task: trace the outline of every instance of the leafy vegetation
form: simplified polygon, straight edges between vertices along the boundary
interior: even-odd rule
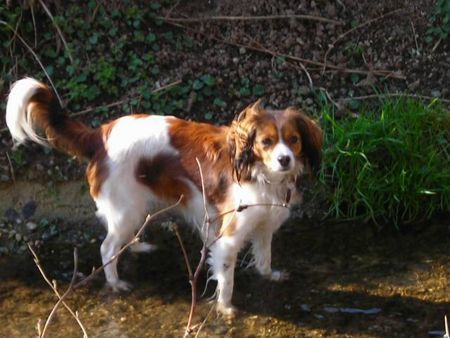
[[[447,39],[450,35],[450,0],[437,0],[432,13],[429,20],[430,26],[427,32],[426,41],[430,44],[433,40],[433,36],[443,40]]]
[[[371,221],[381,224],[392,223],[397,226],[406,223],[427,219],[439,212],[449,212],[450,200],[450,115],[448,110],[436,102],[426,105],[417,101],[402,99],[387,99],[383,101],[379,112],[365,111],[356,118],[336,119],[332,108],[328,106],[324,109],[323,126],[326,132],[326,143],[321,181],[332,187],[330,199],[329,215],[337,218],[362,221]]]
[[[215,116],[219,122],[224,122],[232,116],[222,117],[226,104],[213,74],[194,74],[189,78],[171,79],[165,76],[164,61],[158,55],[165,46],[179,53],[191,51],[194,47],[193,39],[180,30],[173,31],[171,27],[165,26],[156,18],[161,14],[162,6],[173,6],[172,2],[151,3],[145,6],[126,1],[123,6],[115,6],[109,7],[92,0],[84,5],[69,1],[64,11],[59,12],[53,7],[53,17],[49,17],[37,4],[34,13],[19,6],[7,8],[5,3],[0,3],[0,30],[1,50],[8,52],[0,56],[1,61],[0,76],[0,92],[6,91],[7,85],[25,74],[41,79],[50,76],[65,102],[69,111],[76,112],[92,106],[99,106],[91,120],[94,126],[109,118],[110,110],[100,107],[113,102],[124,102],[118,107],[119,113],[144,112],[159,114],[182,114],[193,106],[208,101],[212,102],[212,111],[201,111],[197,119],[210,120]],[[259,86],[254,86],[254,95],[259,95],[263,92]],[[26,47],[15,34],[16,32],[31,48]],[[158,88],[168,86],[166,90],[155,92]],[[30,49],[37,51],[35,58],[30,53]],[[39,67],[37,58],[43,63],[44,69]],[[177,85],[169,86],[180,79]],[[67,43],[62,43],[62,36]],[[4,101],[0,107],[4,109]]]

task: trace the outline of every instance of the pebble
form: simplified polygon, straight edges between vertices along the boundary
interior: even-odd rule
[[[434,97],[438,97],[437,98],[441,97],[441,92],[438,90],[436,89],[431,91],[431,95]]]
[[[307,304],[300,304],[302,305],[300,307],[302,311],[307,312],[311,312],[311,307]]]
[[[314,101],[310,98],[308,98],[305,100],[305,104],[308,106],[313,105]]]
[[[26,223],[26,226],[29,231],[32,231],[36,229],[37,228],[37,224],[34,222],[30,221]]]
[[[1,175],[0,176],[0,181],[3,182],[8,182],[10,179],[9,175],[3,174]]]
[[[35,201],[29,201],[23,206],[22,210],[22,214],[25,219],[29,218],[34,215],[35,212],[37,208],[37,205]]]
[[[20,216],[17,211],[11,208],[10,208],[5,211],[4,216],[9,222],[15,222],[19,224],[20,222],[21,224],[21,220]]]
[[[308,86],[304,85],[298,88],[298,93],[303,96],[308,95],[310,92],[310,88]]]

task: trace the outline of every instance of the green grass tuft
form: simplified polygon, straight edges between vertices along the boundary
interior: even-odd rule
[[[402,224],[423,221],[440,212],[449,212],[450,198],[450,111],[435,101],[428,105],[417,101],[402,98],[400,99],[388,99],[382,102],[379,112],[366,111],[356,118],[350,118],[339,120],[335,118],[331,107],[325,107],[323,125],[326,135],[323,168],[321,172],[321,181],[332,187],[328,215],[341,219],[363,221],[372,221],[378,224],[393,224],[397,227]]]

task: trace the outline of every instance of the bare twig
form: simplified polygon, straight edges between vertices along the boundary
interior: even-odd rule
[[[224,212],[220,214],[216,215],[216,217],[212,219],[212,223],[213,223],[224,216],[231,213],[237,212],[241,212],[247,209],[247,208],[254,207],[262,206],[267,207],[279,207],[288,208],[287,204],[285,203],[280,204],[270,203],[256,203],[254,204],[244,204],[240,205],[236,208],[231,209]]]
[[[190,281],[193,276],[192,269],[190,265],[189,259],[184,245],[180,234],[178,230],[178,226],[175,224],[173,224],[173,229],[180,245],[188,272],[189,279]]]
[[[197,330],[195,337],[196,338],[197,338],[207,321],[214,308],[215,304],[213,302],[212,305],[210,308],[210,309],[202,322]]]
[[[11,176],[11,178],[14,184],[16,184],[15,173],[14,168],[12,164],[12,162],[9,155],[8,151],[6,151],[6,156],[9,164]]]
[[[415,43],[416,48],[415,51],[417,56],[420,56],[420,52],[418,43],[417,38],[416,32],[414,24],[412,20],[410,20],[411,28],[412,26],[413,35]]]
[[[446,338],[450,338],[449,328],[447,319],[447,315],[444,316],[444,321],[446,336]]]
[[[65,298],[81,285],[85,284],[101,271],[115,260],[130,246],[138,241],[140,236],[151,221],[161,214],[166,212],[178,206],[183,198],[182,194],[177,202],[165,208],[158,211],[151,215],[148,215],[144,223],[133,238],[125,245],[121,249],[117,254],[112,257],[109,261],[98,268],[94,269],[89,276],[75,284],[78,261],[76,248],[74,251],[74,270],[71,282],[65,293],[61,297],[58,291],[55,284],[49,280],[40,264],[38,257],[30,245],[28,243],[28,246],[34,258],[35,263],[44,279],[57,296],[59,300],[54,306],[46,321],[45,326],[41,332],[39,323],[37,327],[40,334],[40,338],[44,337],[48,326],[61,303],[62,303],[71,314],[77,321],[83,332],[84,337],[87,337],[87,333],[78,317],[64,301]]]
[[[336,25],[342,25],[343,23],[339,21],[322,17],[315,16],[309,15],[268,15],[266,16],[215,16],[192,18],[186,18],[162,17],[155,17],[157,19],[165,21],[187,23],[201,22],[214,21],[256,21],[279,20],[293,20],[291,19],[302,20],[315,21],[329,23]]]
[[[66,41],[59,26],[56,22],[52,14],[48,8],[42,0],[39,0],[39,2],[44,10],[51,20],[57,31],[65,47],[68,54],[69,60],[70,58],[71,63],[73,63],[73,58],[71,54],[70,50]]]
[[[83,115],[91,112],[101,108],[109,108],[121,105],[133,99],[133,97],[121,100],[105,105],[89,108],[86,109],[75,113],[70,114],[71,117],[75,117]],[[150,93],[154,94],[158,93],[162,91],[167,90],[182,83],[182,80],[177,80],[173,82],[161,87],[154,90]],[[4,129],[0,129],[0,134],[1,134],[8,131],[8,128],[2,128]],[[0,23],[2,23],[1,19]]]
[[[405,79],[405,76],[396,72],[389,70],[374,69],[372,70],[352,69],[308,59],[306,59],[292,55],[282,53],[268,49],[264,47],[257,47],[227,40],[213,36],[178,23],[169,21],[165,21],[169,24],[181,28],[194,34],[200,35],[217,42],[241,48],[241,47],[273,56],[283,58],[287,60],[298,62],[305,64],[326,68],[343,73],[356,74],[361,74],[365,75],[372,74],[378,76],[395,78],[396,79]]]
[[[70,293],[71,293],[73,285],[75,281],[77,273],[78,267],[78,261],[77,250],[78,249],[74,248],[74,269],[71,281],[68,288],[65,293],[61,296],[57,295],[59,299],[57,303],[54,306],[47,319],[42,331],[40,338],[44,338],[48,327],[51,321],[59,306]],[[88,337],[87,333],[77,315],[75,313],[75,316],[74,316],[82,330],[84,338]],[[57,287],[56,289],[56,281],[53,286],[54,286],[54,290],[56,294]]]
[[[36,21],[35,17],[34,6],[30,6],[31,13],[32,17],[33,26],[34,34],[34,48],[37,48],[37,28]]]
[[[84,337],[87,337],[87,333],[82,323],[76,313],[64,302],[64,298],[70,293],[69,291],[73,289],[74,276],[76,276],[76,268],[77,262],[76,253],[76,249],[74,249],[74,274],[72,277],[71,285],[64,294],[65,295],[61,296],[55,286],[49,279],[46,275],[40,263],[40,261],[37,255],[33,249],[30,244],[27,244],[29,249],[33,256],[34,261],[38,269],[46,282],[50,287],[59,299],[57,304],[62,303],[64,306],[75,319],[83,332]],[[40,329],[41,326],[39,322],[37,326],[39,334],[39,337],[43,337],[45,334],[45,330]],[[46,322],[46,326],[48,325]],[[49,322],[49,320],[46,321]]]
[[[75,289],[91,280],[92,278],[115,260],[119,258],[122,253],[129,247],[139,241],[139,239],[142,233],[146,228],[154,219],[160,215],[165,213],[177,207],[181,202],[184,197],[182,194],[180,197],[175,203],[152,214],[147,216],[145,221],[133,238],[119,250],[119,252],[115,255],[107,262],[101,266],[97,268],[93,269],[90,275],[73,286],[73,289]]]
[[[101,108],[110,108],[118,106],[123,104],[133,99],[139,97],[132,97],[125,99],[121,100],[105,105],[90,108],[74,113],[69,116],[74,117],[75,117],[86,114]],[[161,87],[156,89],[150,93],[155,94],[162,91],[167,90],[183,82],[181,81],[183,80],[177,80],[173,82]]]
[[[403,10],[404,9],[397,9],[390,12],[384,14],[380,16],[369,20],[339,35],[337,39],[331,44],[325,54],[323,62],[323,71],[328,67],[327,63],[327,59],[329,54],[340,40],[341,40],[348,35],[354,32],[355,31],[374,23],[387,17],[395,14]]]
[[[177,227],[174,228],[177,238],[180,244],[187,267],[189,275],[189,282],[191,286],[191,305],[185,331],[184,337],[188,337],[191,333],[193,329],[192,326],[192,322],[195,312],[197,304],[197,284],[198,278],[203,268],[206,261],[207,255],[209,249],[208,244],[209,229],[211,224],[209,214],[208,214],[206,197],[204,179],[201,164],[198,158],[196,156],[196,161],[198,166],[201,182],[204,212],[205,214],[204,219],[204,223],[200,231],[205,233],[204,234],[200,233],[201,238],[202,236],[203,243],[201,251],[201,256],[198,264],[194,273],[193,274],[190,266],[188,257],[182,241],[178,231]]]
[[[417,94],[399,93],[386,93],[384,94],[375,94],[371,95],[359,96],[343,98],[340,100],[348,101],[355,100],[359,100],[376,99],[390,97],[406,97],[419,99],[428,100],[437,100],[448,104],[450,103],[450,99],[439,98],[431,96],[421,95]]]
[[[18,34],[15,35],[29,51],[33,56],[38,63],[45,74],[51,85],[56,95],[61,106],[63,106],[63,102],[60,97],[52,80],[42,63],[37,55],[33,50],[22,37]],[[5,26],[12,31],[15,32],[13,27],[12,27],[6,22],[2,20],[0,20],[0,24],[1,24]]]
[[[199,160],[196,156],[196,160],[198,167],[200,175],[202,190],[203,204],[205,216],[204,223],[202,230],[203,232],[204,228],[205,224],[208,228],[209,227],[210,221],[209,212],[208,214],[207,206],[206,195],[205,190],[203,173],[201,165]],[[206,243],[208,239],[208,237],[207,239],[209,232],[208,232],[204,235],[206,235],[205,240]]]

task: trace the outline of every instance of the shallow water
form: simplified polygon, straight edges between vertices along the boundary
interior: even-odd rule
[[[274,266],[290,271],[292,277],[284,283],[275,283],[262,279],[252,271],[241,268],[237,268],[234,299],[234,303],[240,310],[238,317],[231,322],[219,317],[211,311],[198,337],[426,337],[429,331],[443,330],[443,314],[450,315],[448,226],[437,225],[419,233],[404,235],[392,235],[374,234],[355,225],[301,225],[292,220],[277,234],[274,244]],[[174,234],[154,228],[147,234],[160,249],[150,254],[137,255],[128,253],[121,257],[119,270],[123,278],[133,283],[134,289],[129,293],[113,294],[104,288],[102,274],[86,286],[77,289],[66,299],[71,308],[76,310],[90,337],[183,337],[190,306],[190,290],[184,261]],[[34,337],[37,333],[36,327],[39,320],[44,323],[57,299],[43,280],[29,254],[0,257],[0,337]],[[65,241],[66,233],[43,244],[37,252],[48,275],[57,280],[61,290],[66,288],[72,272],[72,246]],[[47,337],[83,337],[80,328],[64,308],[60,307],[48,329]],[[92,266],[99,266],[99,240],[91,240],[85,243],[78,243],[80,273],[89,274]],[[195,323],[202,323],[213,305],[205,299],[212,295],[214,287],[212,282],[199,304]],[[198,261],[199,242],[187,231],[182,234],[192,262]],[[206,277],[203,273],[198,287],[203,290]],[[79,232],[84,225],[75,226]]]

